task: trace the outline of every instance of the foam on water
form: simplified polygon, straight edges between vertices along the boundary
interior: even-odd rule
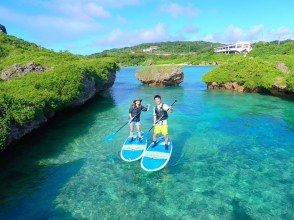
[[[133,75],[136,68],[122,68],[118,74],[117,81],[111,90],[78,111],[56,118],[45,128],[19,143],[14,150],[1,158],[0,187],[0,219],[69,219],[74,218],[83,219],[189,219],[193,218],[204,219],[293,219],[294,202],[293,179],[294,162],[293,158],[294,136],[294,103],[280,98],[255,94],[242,94],[226,91],[207,91],[205,86],[201,81],[201,75],[212,67],[184,67],[185,80],[181,87],[173,88],[154,88],[140,85]],[[170,165],[160,172],[148,173],[141,169],[139,162],[129,163],[124,162],[116,155],[129,132],[127,128],[121,131],[113,142],[107,144],[104,140],[106,136],[127,120],[129,106],[132,99],[138,96],[144,100],[144,104],[153,103],[153,95],[160,93],[166,103],[170,103],[175,99],[179,100],[169,118],[170,132],[174,146],[174,150]],[[142,126],[145,131],[152,125],[152,112],[143,112],[142,117]]]

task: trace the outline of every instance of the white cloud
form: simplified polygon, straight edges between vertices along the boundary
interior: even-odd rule
[[[118,23],[124,24],[128,24],[128,20],[122,16],[118,15],[117,18],[117,20],[120,22]]]
[[[101,6],[105,8],[118,7],[131,6],[138,5],[143,1],[139,0],[73,0],[48,0],[44,1],[36,0],[30,0],[29,2],[37,6],[43,6],[45,5],[50,7],[50,6],[54,5],[56,6],[60,4],[78,4],[82,5],[93,4]]]
[[[148,43],[172,40],[174,40],[178,39],[178,36],[173,36],[169,33],[167,28],[164,24],[160,23],[154,27],[149,29],[143,30],[136,30],[132,32],[126,32],[122,31],[119,29],[115,30],[111,33],[105,37],[94,41],[94,42],[91,43],[93,44],[100,47],[119,47],[130,46],[142,43]]]
[[[263,29],[263,27],[262,25],[258,25],[253,27],[249,30],[244,30],[236,26],[232,25],[230,25],[223,31],[211,34],[206,35],[204,38],[204,40],[209,41],[225,43],[233,43],[239,41],[249,40],[251,41],[257,39],[261,33]]]
[[[104,18],[108,18],[111,17],[111,14],[101,6],[98,4],[94,2],[86,2],[82,3],[77,1],[75,2],[62,1],[57,4],[54,4],[50,6],[54,9],[55,8],[60,12],[70,17],[75,17],[79,19]]]
[[[86,34],[93,32],[93,30],[101,29],[101,25],[93,20],[88,20],[86,21],[67,17],[43,15],[30,15],[17,13],[13,11],[0,6],[0,20],[7,22],[16,24],[19,27],[33,35],[38,37],[42,41],[62,41],[68,39],[75,39]]]
[[[268,38],[265,40],[279,40],[294,39],[294,29],[290,29],[283,26],[282,26],[277,29],[272,29],[267,32],[269,34],[265,37]]]
[[[121,7],[131,5],[137,5],[141,3],[141,0],[100,0],[101,4],[103,2],[106,4],[110,4],[112,6],[117,7]]]
[[[277,29],[266,30],[264,26],[261,24],[252,27],[248,29],[243,29],[239,27],[232,25],[229,26],[224,30],[220,32],[215,33],[206,35],[203,39],[207,41],[219,42],[228,44],[229,43],[233,43],[239,41],[249,41],[253,42],[260,41],[268,41],[279,40],[294,39],[294,29],[290,29],[283,27],[281,27]]]
[[[161,10],[170,14],[172,15],[170,16],[177,17],[181,16],[190,17],[197,17],[199,14],[199,9],[191,5],[186,6],[178,4],[179,3],[171,3],[167,5],[163,5],[161,8]]]
[[[188,24],[184,26],[183,31],[189,34],[196,33],[200,30],[199,29],[197,26],[190,24]]]

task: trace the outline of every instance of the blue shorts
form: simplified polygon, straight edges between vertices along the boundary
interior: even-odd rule
[[[132,121],[130,124],[131,127],[138,126],[140,126],[141,125],[139,120],[139,122]]]

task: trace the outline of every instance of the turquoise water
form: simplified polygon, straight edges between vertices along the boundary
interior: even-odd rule
[[[124,68],[118,73],[116,82],[112,89],[78,110],[57,117],[44,128],[30,136],[17,145],[15,149],[0,158],[0,219],[169,219],[294,219],[294,187],[294,102],[274,97],[255,94],[240,94],[228,91],[207,91],[200,78],[210,67],[184,67],[185,80],[181,86],[176,88],[152,88],[141,85],[133,76],[136,67]],[[129,103],[133,98],[139,96],[147,103],[153,104],[153,94],[161,94],[165,103],[170,103],[175,99],[179,100],[170,116],[170,133],[174,146],[174,152],[169,166],[160,172],[148,173],[141,169],[139,162],[129,163],[124,162],[118,157],[117,153],[128,134],[128,128],[121,131],[110,145],[104,142],[104,137],[127,120]],[[145,131],[151,126],[152,112],[142,113],[142,126]]]

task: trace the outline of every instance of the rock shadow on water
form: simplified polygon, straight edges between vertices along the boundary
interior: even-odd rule
[[[83,136],[90,129],[95,118],[96,113],[107,111],[115,106],[114,101],[110,93],[106,92],[90,101],[83,106],[64,112],[59,113],[49,121],[46,125],[26,136],[17,144],[0,154],[0,164],[1,168],[0,175],[0,218],[5,217],[13,216],[13,213],[21,215],[20,211],[27,209],[19,206],[26,206],[26,203],[31,203],[31,197],[35,194],[42,196],[42,189],[46,195],[46,190],[50,190],[49,197],[38,201],[35,197],[36,202],[35,207],[31,207],[32,211],[41,205],[45,210],[48,203],[52,203],[60,188],[74,175],[78,172],[84,162],[83,159],[66,162],[59,164],[50,163],[48,164],[40,163],[40,161],[45,161],[50,158],[56,158],[64,152],[67,146],[76,138]],[[47,188],[44,188],[43,183],[50,184],[50,180],[55,182]],[[57,173],[63,173],[60,175]]]
[[[1,200],[0,205],[0,219],[49,219],[47,218],[71,219],[72,217],[71,213],[56,207],[54,203],[55,198],[58,196],[60,190],[68,181],[74,175],[81,169],[85,161],[83,158],[75,161],[66,163],[60,166],[53,165],[49,167],[40,166],[30,173],[26,172],[19,172],[7,175],[7,179],[1,177],[0,188],[0,196]],[[11,201],[10,197],[17,198],[18,202],[13,204]],[[51,180],[45,180],[52,175],[56,177]],[[18,190],[9,190],[12,188]]]
[[[250,220],[254,219],[248,214],[248,212],[245,207],[243,207],[240,201],[236,199],[233,199],[231,204],[233,208],[232,214],[231,216],[232,220]]]

